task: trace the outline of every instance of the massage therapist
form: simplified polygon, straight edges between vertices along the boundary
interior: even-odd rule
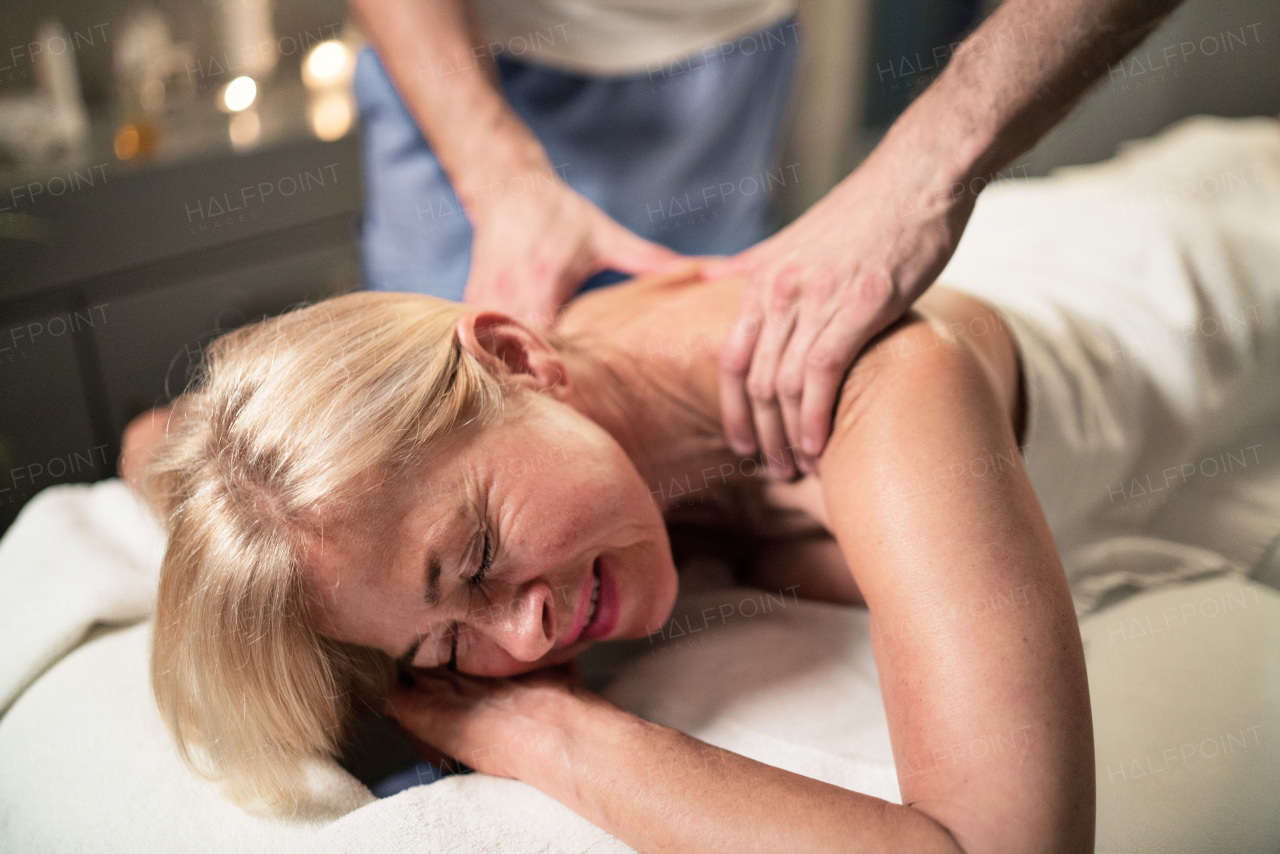
[[[765,184],[787,180],[770,172],[791,85],[798,33],[793,0],[351,0],[376,50],[361,54],[356,79],[364,145],[366,200],[360,239],[367,287],[418,291],[489,306],[545,324],[579,290],[604,283],[601,271],[650,272],[679,261],[677,253],[732,255],[707,267],[707,277],[747,276],[742,305],[721,356],[721,407],[728,439],[738,453],[764,452],[772,474],[787,479],[812,470],[829,434],[832,410],[842,378],[867,341],[903,314],[941,272],[957,245],[982,187],[1059,122],[1103,71],[1146,37],[1179,0],[1007,0],[955,50],[945,70],[901,115],[872,154],[804,215],[766,240],[765,193],[695,210],[699,189],[751,178]]]

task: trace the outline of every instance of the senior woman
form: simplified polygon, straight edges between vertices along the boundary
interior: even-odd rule
[[[1040,203],[1102,240],[1116,228],[1098,220],[1097,205],[1137,196],[1182,170],[1255,165],[1263,179],[1236,191],[1230,204],[1253,205],[1252,216],[1219,223],[1195,201],[1128,231],[1130,243],[1171,233],[1191,272],[1216,250],[1179,243],[1182,218],[1237,244],[1243,254],[1219,276],[1172,276],[1169,295],[1193,312],[1248,302],[1256,323],[1214,341],[1187,335],[1158,361],[1200,363],[1189,406],[1165,410],[1174,442],[1143,412],[1180,394],[1135,349],[1102,361],[1099,348],[1132,340],[1105,318],[1052,303],[1053,279],[1022,277],[1021,286],[930,290],[911,314],[881,335],[843,381],[830,442],[813,474],[791,485],[751,476],[725,442],[718,408],[717,353],[741,299],[741,279],[700,282],[696,270],[595,292],[572,303],[553,332],[544,335],[503,314],[410,294],[354,293],[236,331],[214,342],[203,382],[176,402],[150,462],[143,435],[125,471],[166,521],[169,537],[157,607],[152,676],[161,713],[187,755],[244,798],[289,803],[300,757],[336,750],[355,707],[390,695],[394,714],[417,739],[484,772],[525,780],[640,850],[732,850],[1091,851],[1094,839],[1095,779],[1089,696],[1073,598],[1054,537],[1094,511],[1117,472],[1164,462],[1275,417],[1280,297],[1263,283],[1280,256],[1276,230],[1255,225],[1280,221],[1280,135],[1272,122],[1187,127],[1069,183],[1032,185],[1015,207],[1025,218]],[[756,762],[630,715],[550,671],[598,640],[644,637],[669,616],[679,583],[665,524],[683,513],[670,482],[711,484],[716,503],[766,544],[743,569],[744,580],[867,609],[903,800],[897,805]],[[1134,266],[1100,272],[1093,297],[1131,299],[1159,326],[1161,309],[1148,300],[1140,257]],[[978,759],[951,747],[1016,731],[1016,748]],[[995,620],[963,603],[1017,600]],[[665,773],[675,763],[715,767],[715,776]],[[487,749],[519,740],[532,748],[520,755]],[[396,662],[416,685],[389,686]]]

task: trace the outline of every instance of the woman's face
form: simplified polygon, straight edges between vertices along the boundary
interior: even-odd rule
[[[395,496],[385,491],[359,521],[327,528],[308,551],[308,580],[317,595],[319,630],[329,637],[382,650],[411,666],[427,668],[455,663],[460,672],[490,676],[510,675],[568,661],[598,639],[638,638],[657,630],[671,613],[678,585],[664,522],[636,468],[616,441],[584,414],[546,395],[533,394],[527,404],[497,424],[455,440],[437,455],[429,474],[404,484]]]

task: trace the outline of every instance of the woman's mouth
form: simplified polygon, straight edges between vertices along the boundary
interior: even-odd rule
[[[599,556],[592,564],[590,575],[581,588],[574,612],[575,618],[573,627],[562,646],[571,646],[583,639],[586,631],[591,625],[596,615],[600,591]]]
[[[597,565],[593,563],[593,585],[590,600],[589,608],[584,628],[589,627],[595,615],[597,609],[600,590],[600,582]]]
[[[596,560],[593,566],[594,585],[591,595],[591,601],[584,628],[579,639],[593,640],[607,636],[614,630],[619,615],[618,598],[614,576],[601,555]]]

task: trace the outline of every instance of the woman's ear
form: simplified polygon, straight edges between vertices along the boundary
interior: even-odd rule
[[[464,315],[457,323],[455,331],[463,348],[482,362],[487,368],[496,373],[504,368],[516,385],[535,391],[547,391],[559,400],[567,397],[571,386],[563,358],[547,339],[510,316],[495,311],[480,311]]]

